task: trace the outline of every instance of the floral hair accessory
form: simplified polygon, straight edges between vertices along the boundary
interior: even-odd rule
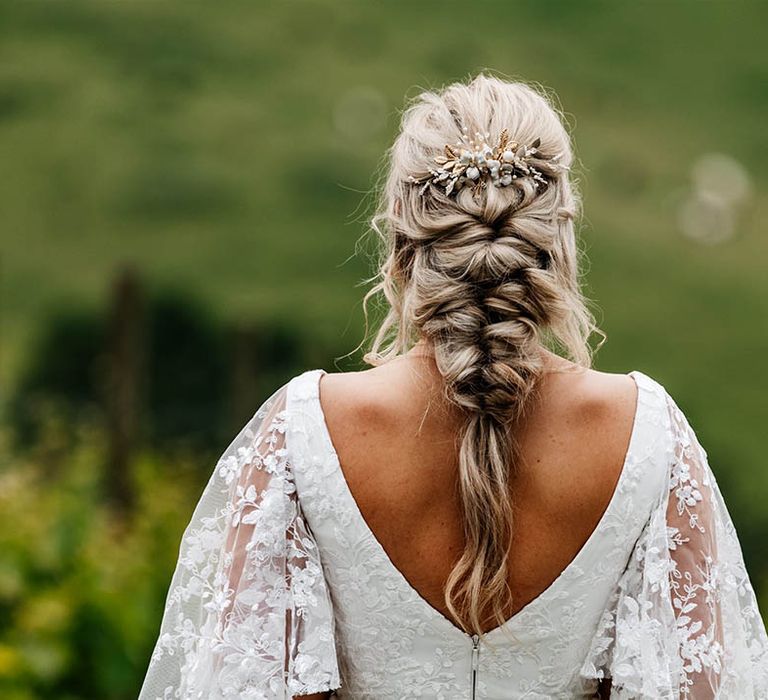
[[[430,184],[444,187],[445,194],[449,195],[467,186],[481,187],[488,178],[496,187],[504,187],[512,184],[514,180],[524,177],[532,178],[537,189],[542,185],[559,169],[568,167],[557,162],[561,154],[546,157],[538,149],[541,141],[538,137],[529,146],[510,140],[507,128],[503,129],[496,145],[492,147],[485,141],[489,136],[476,132],[476,139],[468,138],[466,127],[460,139],[455,146],[446,143],[444,154],[436,157],[435,161],[440,167],[429,170],[429,176],[418,178],[409,175],[410,182],[421,185],[420,194],[424,194]]]

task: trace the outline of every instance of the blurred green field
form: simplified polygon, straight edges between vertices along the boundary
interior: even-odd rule
[[[372,272],[364,217],[380,160],[396,132],[399,112],[407,97],[482,69],[543,84],[556,91],[572,129],[580,162],[579,179],[586,207],[581,237],[589,260],[586,283],[609,339],[596,358],[598,368],[611,371],[641,370],[663,383],[689,416],[710,458],[736,524],[765,615],[768,610],[768,471],[765,461],[768,319],[767,161],[768,57],[763,46],[768,4],[755,2],[372,2],[188,3],[174,2],[18,2],[0,1],[0,84],[2,385],[12,392],[34,340],[62,306],[101,309],[116,265],[133,261],[150,287],[183,289],[224,320],[283,316],[341,354],[352,350],[363,337],[360,281]],[[744,166],[752,181],[752,196],[740,212],[734,237],[713,246],[680,235],[677,216],[697,158],[712,151],[728,154]],[[140,660],[114,674],[112,698],[134,697]],[[191,514],[197,478],[170,519],[180,529]],[[171,535],[154,594],[166,583],[175,544]],[[0,618],[0,679],[3,673],[4,626],[16,624],[11,612]],[[95,685],[70,697],[107,697]],[[147,620],[132,649],[146,648]]]

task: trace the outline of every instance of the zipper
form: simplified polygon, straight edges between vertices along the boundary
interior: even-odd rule
[[[471,669],[471,694],[470,696],[471,700],[476,700],[476,694],[479,656],[479,635],[473,633],[472,638]]]

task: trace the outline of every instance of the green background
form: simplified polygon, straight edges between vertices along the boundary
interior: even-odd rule
[[[767,159],[768,57],[763,46],[768,4],[739,2],[176,2],[126,2],[1,2],[0,7],[0,213],[2,224],[2,383],[8,427],[50,325],[67,313],[104,315],[116,269],[132,263],[149,294],[170,290],[210,316],[213,329],[256,322],[284,323],[315,343],[296,363],[272,372],[273,384],[314,365],[343,369],[359,365],[360,353],[344,358],[363,339],[362,282],[372,271],[372,240],[364,236],[373,186],[407,98],[482,70],[539,83],[557,93],[575,140],[585,212],[580,235],[588,258],[587,289],[608,339],[595,360],[599,370],[625,372],[637,368],[661,382],[685,411],[704,445],[732,515],[764,614],[768,606],[768,471],[765,460],[768,324]],[[132,462],[139,500],[127,526],[105,505],[99,484],[106,439],[98,408],[84,420],[46,412],[41,433],[20,443],[7,428],[0,471],[0,693],[4,698],[135,698],[147,662],[182,530],[223,442],[208,442],[205,450],[170,451],[143,444]],[[691,168],[702,155],[713,152],[729,154],[749,173],[753,193],[739,208],[734,235],[710,246],[681,235],[677,214],[691,187]]]

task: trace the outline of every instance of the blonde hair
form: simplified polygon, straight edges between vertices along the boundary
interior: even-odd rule
[[[439,91],[423,91],[403,112],[400,131],[387,154],[387,173],[372,226],[382,243],[380,267],[364,300],[364,310],[371,296],[383,294],[387,312],[363,361],[376,367],[406,352],[421,338],[428,342],[443,380],[446,399],[467,411],[460,437],[459,482],[466,547],[446,582],[445,602],[450,613],[466,632],[482,634],[483,616],[488,610],[500,626],[511,603],[508,553],[512,535],[513,507],[510,485],[518,455],[510,427],[521,417],[543,371],[542,345],[585,367],[591,365],[590,334],[597,329],[580,290],[574,224],[579,212],[579,197],[568,175],[573,159],[570,138],[556,110],[545,94],[521,82],[510,82],[482,73],[465,83],[456,82]],[[447,144],[455,144],[466,127],[469,134],[489,134],[491,144],[506,127],[512,140],[528,145],[538,138],[542,154],[561,154],[559,162],[567,167],[550,177],[546,186],[538,189],[531,178],[518,178],[508,187],[463,188],[449,196],[433,185],[422,194],[408,176],[428,172]]]

